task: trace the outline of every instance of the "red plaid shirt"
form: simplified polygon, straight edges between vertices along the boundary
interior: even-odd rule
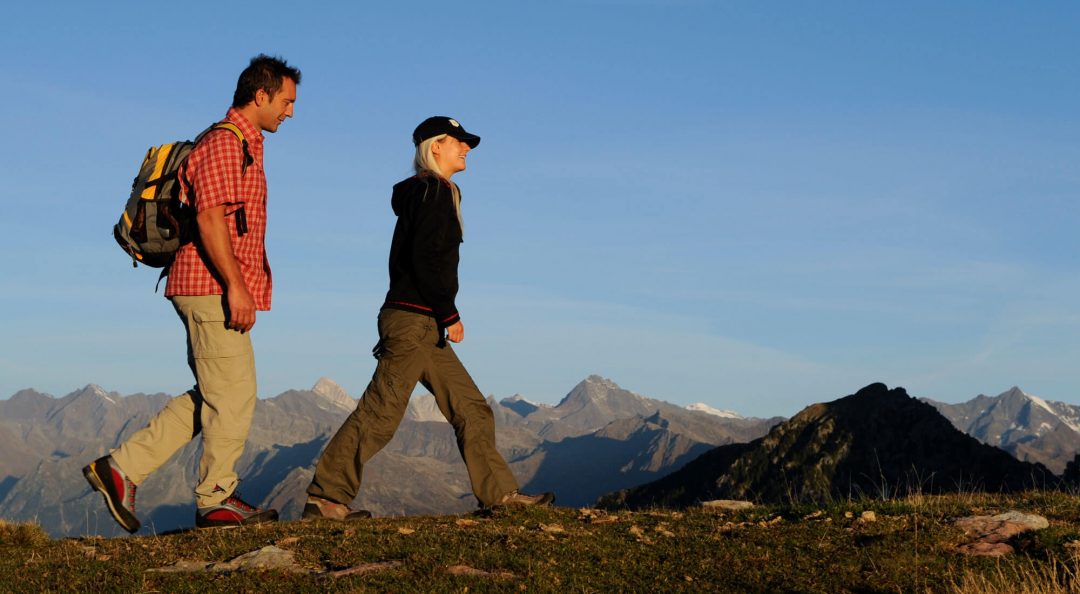
[[[270,310],[272,279],[265,248],[267,187],[263,163],[263,134],[235,109],[228,110],[225,120],[236,124],[243,133],[253,161],[242,175],[243,151],[241,143],[231,131],[222,129],[210,131],[188,156],[181,177],[181,186],[189,201],[193,201],[197,213],[224,204],[228,215],[243,206],[249,231],[241,237],[237,232],[235,216],[226,216],[233,252],[258,310]],[[181,247],[170,269],[165,296],[195,296],[224,294],[223,287],[209,265],[209,259],[200,249],[197,241]]]

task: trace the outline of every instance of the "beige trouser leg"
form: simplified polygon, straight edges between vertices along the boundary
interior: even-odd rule
[[[234,467],[243,450],[253,415],[257,392],[253,351],[249,334],[227,329],[221,296],[177,296],[172,298],[175,309],[186,327],[188,336],[188,361],[198,383],[190,391],[171,400],[149,424],[111,452],[114,460],[136,485],[163,464],[179,449],[201,432],[203,440],[203,455],[200,461],[200,481],[196,489],[198,507],[215,506],[231,494],[238,482]]]
[[[357,407],[330,441],[318,462],[314,478],[308,489],[309,494],[345,504],[351,503],[359,491],[364,465],[391,440],[404,414],[411,394],[420,380],[434,393],[443,413],[455,428],[460,450],[467,466],[474,492],[483,505],[489,505],[517,487],[516,481],[495,446],[493,413],[449,345],[437,348],[438,331],[434,320],[427,316],[395,310],[383,310],[378,316],[382,353],[375,373]]]

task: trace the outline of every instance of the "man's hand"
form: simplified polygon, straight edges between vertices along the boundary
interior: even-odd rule
[[[447,338],[450,342],[459,343],[463,340],[464,336],[463,322],[459,321],[446,329],[447,333]]]
[[[204,210],[197,215],[198,232],[211,264],[223,280],[228,311],[227,327],[243,332],[249,331],[255,323],[255,307],[254,300],[247,287],[232,249],[229,231],[225,218],[226,206],[218,206]]]
[[[256,313],[254,299],[243,283],[226,290],[228,320],[226,322],[226,327],[245,332],[250,331],[255,323]]]

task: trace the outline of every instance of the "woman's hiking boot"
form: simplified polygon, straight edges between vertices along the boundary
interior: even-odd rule
[[[522,493],[517,490],[508,493],[492,504],[492,508],[511,506],[543,506],[552,504],[555,500],[555,495],[551,492],[546,492],[534,495],[530,495]]]
[[[372,518],[372,514],[366,510],[352,510],[346,505],[322,498],[309,495],[301,517],[303,520],[326,519],[338,521],[354,521]]]

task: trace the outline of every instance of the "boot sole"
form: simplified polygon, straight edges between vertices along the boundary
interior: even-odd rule
[[[331,518],[321,514],[317,505],[308,503],[305,507],[301,516],[301,520],[305,520],[309,521],[316,520],[341,521],[356,521],[370,519],[373,515],[365,510],[359,510],[351,512],[342,519]]]
[[[553,504],[556,498],[553,492],[546,492],[540,499],[534,502],[513,501],[491,505],[489,509],[493,509],[523,507],[530,507],[549,506]]]
[[[239,526],[260,524],[276,522],[278,519],[278,512],[275,510],[267,510],[250,516],[241,521],[222,521],[206,520],[197,514],[195,523],[197,528],[232,527]]]
[[[140,527],[141,523],[125,509],[116,507],[104,483],[98,475],[95,469],[96,462],[93,462],[82,469],[84,476],[93,489],[101,493],[105,500],[106,505],[115,521],[124,529],[131,534],[135,533]]]

